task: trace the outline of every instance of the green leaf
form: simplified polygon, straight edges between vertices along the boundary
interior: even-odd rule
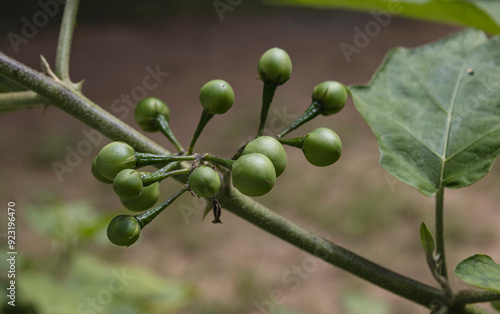
[[[414,187],[427,196],[434,196],[440,187],[459,188],[472,184],[487,174],[500,150],[500,37],[494,37],[489,41],[483,32],[470,29],[431,44],[414,49],[398,48],[390,52],[382,66],[374,76],[368,86],[351,86],[350,90],[356,107],[373,131],[377,139],[381,153],[380,162],[383,168],[401,181]]]
[[[420,232],[421,242],[425,253],[427,257],[432,257],[435,249],[435,241],[432,234],[429,230],[424,222],[423,221],[421,225]]]
[[[461,261],[455,268],[455,273],[461,280],[470,285],[500,293],[500,265],[496,264],[489,256],[478,254]]]
[[[273,5],[296,5],[320,8],[339,8],[370,11],[373,14],[379,14],[383,11],[390,14],[397,14],[409,17],[432,21],[471,26],[495,34],[500,34],[500,2],[489,0],[457,0],[453,1],[437,0],[361,0],[357,1],[347,0],[264,0],[265,3]]]

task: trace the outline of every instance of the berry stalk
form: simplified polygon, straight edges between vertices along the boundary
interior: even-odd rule
[[[148,224],[166,208],[170,205],[185,192],[189,189],[187,185],[184,185],[178,192],[164,202],[154,208],[151,209],[143,213],[134,216],[137,221],[138,221],[141,228],[142,229],[143,228]]]
[[[288,128],[281,132],[278,136],[278,138],[282,138],[283,137],[292,131],[298,128],[307,122],[310,121],[322,113],[322,105],[319,103],[315,101],[314,100],[311,104],[301,116],[291,124]]]
[[[182,146],[176,138],[170,127],[168,122],[165,116],[161,115],[157,115],[155,118],[155,125],[167,138],[176,148],[179,152],[181,155],[185,152],[184,148]]]
[[[268,82],[264,82],[261,113],[260,118],[260,123],[258,131],[257,136],[258,137],[263,135],[268,115],[269,110],[272,102],[277,85],[273,83]]]
[[[200,119],[190,144],[188,149],[188,153],[189,155],[193,153],[194,147],[198,138],[209,121],[213,118],[214,114],[210,113],[206,108],[202,112]]]

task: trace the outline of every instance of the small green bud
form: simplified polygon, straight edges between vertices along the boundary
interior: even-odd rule
[[[342,144],[338,135],[333,131],[327,128],[318,128],[313,131],[304,137],[302,145],[302,150],[307,160],[313,165],[320,167],[328,166],[336,162],[340,157],[342,153]]]
[[[211,168],[207,166],[200,166],[194,170],[191,174],[189,178],[189,185],[192,190],[197,196],[202,197],[208,198],[212,197],[217,194],[220,188],[221,183],[220,178],[217,172]]]
[[[334,81],[326,81],[317,85],[314,89],[312,94],[312,98],[314,102],[321,104],[322,108],[321,114],[325,116],[331,115],[337,113],[343,109],[346,103],[348,95],[346,89],[344,85],[338,82]]]
[[[208,82],[202,87],[200,91],[199,98],[200,102],[205,110],[206,110],[211,114],[222,114],[228,111],[232,106],[234,102],[234,92],[231,86],[224,80],[216,79]]]
[[[108,226],[107,230],[107,234],[108,238],[113,244],[121,246],[129,246],[133,244],[138,240],[140,233],[141,228],[139,223],[134,216],[126,215],[119,215],[112,219]]]
[[[266,83],[270,83],[276,85],[281,85],[285,83],[290,77],[292,72],[292,63],[290,58],[287,52],[282,49],[278,48],[271,48],[262,55],[259,61],[258,66],[258,72],[261,79]]]
[[[143,183],[140,172],[136,170],[132,169],[124,169],[118,173],[113,181],[113,188],[116,194],[120,197],[130,198],[138,196],[142,192],[143,188]]]
[[[97,156],[96,161],[96,167],[99,172],[106,178],[110,180],[114,180],[115,176],[123,169],[132,169],[136,167],[136,163],[137,159],[135,155],[135,150],[129,145],[123,142],[112,142],[105,146],[101,150]]]
[[[153,132],[158,131],[156,124],[156,116],[160,115],[164,116],[167,121],[169,121],[170,115],[170,111],[166,103],[159,99],[154,97],[149,97],[140,101],[137,105],[135,109],[134,115],[136,122],[143,131],[149,132]]]

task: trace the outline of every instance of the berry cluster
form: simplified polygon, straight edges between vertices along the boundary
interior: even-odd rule
[[[287,156],[283,144],[302,149],[306,160],[317,167],[324,167],[333,164],[340,158],[342,151],[341,140],[335,132],[327,128],[318,128],[303,137],[285,139],[284,136],[320,114],[326,116],[339,112],[345,105],[348,95],[346,88],[340,83],[332,81],[323,82],[314,88],[312,96],[312,103],[300,117],[276,137],[263,135],[269,109],[276,89],[291,77],[292,65],[289,55],[283,49],[273,48],[264,53],[258,62],[258,73],[264,84],[262,109],[257,137],[238,150],[231,160],[210,155],[193,153],[196,141],[206,125],[215,114],[223,114],[231,108],[234,102],[234,91],[228,83],[220,79],[209,81],[200,89],[199,99],[203,109],[200,120],[187,150],[178,142],[169,125],[170,111],[167,105],[162,100],[152,97],[146,98],[139,102],[135,110],[135,120],[139,127],[146,132],[161,131],[176,148],[179,153],[170,155],[160,155],[136,152],[134,148],[123,142],[112,142],[102,149],[92,163],[92,172],[95,178],[101,182],[111,184],[124,207],[131,211],[140,212],[135,215],[118,215],[110,222],[107,232],[109,240],[116,245],[128,246],[136,242],[139,237],[140,230],[185,192],[189,190],[193,194],[210,200],[213,205],[214,223],[220,223],[221,207],[216,199],[222,184],[219,170],[229,173],[235,188],[245,195],[254,197],[265,195],[274,187],[277,178],[284,172],[287,162]],[[187,183],[175,194],[154,208],[159,198],[159,182],[169,177],[175,177]],[[148,165],[155,165],[159,169],[153,172],[145,172],[137,169]]]

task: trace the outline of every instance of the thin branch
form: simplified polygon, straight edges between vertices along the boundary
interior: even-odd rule
[[[455,298],[453,303],[459,305],[478,303],[496,301],[500,301],[500,293],[490,291],[482,290],[464,290],[456,293]]]
[[[0,93],[0,110],[14,110],[21,109],[30,108],[34,106],[45,105],[45,99],[34,92],[30,91],[21,91],[23,92],[18,92]]]
[[[57,48],[55,72],[58,77],[64,82],[68,84],[72,84],[70,79],[69,72],[69,66],[71,45],[72,41],[73,33],[76,23],[76,18],[79,4],[79,0],[66,0],[59,36]]]
[[[0,52],[0,75],[1,75],[37,93],[46,99],[52,105],[61,109],[91,127],[99,131],[110,139],[117,141],[124,141],[128,143],[140,152],[147,152],[168,155],[170,152],[135,130],[131,127],[98,106],[84,96],[77,92],[69,89],[65,86],[13,59]]]

